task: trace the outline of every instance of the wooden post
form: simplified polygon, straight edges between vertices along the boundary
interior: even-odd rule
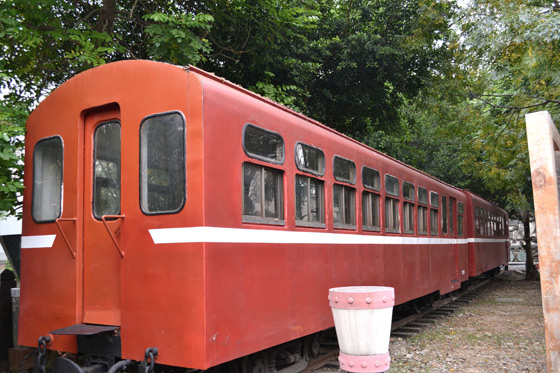
[[[559,198],[560,144],[560,136],[548,112],[542,111],[526,115],[527,134],[529,151],[536,223],[543,306],[545,325],[547,364],[549,372],[560,372],[560,211]]]

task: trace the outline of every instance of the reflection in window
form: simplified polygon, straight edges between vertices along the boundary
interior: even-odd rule
[[[407,182],[403,182],[403,195],[404,199],[408,200],[413,202],[415,200],[414,185]]]
[[[363,167],[362,172],[362,180],[364,187],[374,190],[379,190],[380,188],[380,176],[379,171],[367,167]]]
[[[428,194],[426,189],[421,187],[419,187],[418,190],[418,202],[422,204],[428,204]]]
[[[390,195],[398,197],[399,195],[399,183],[398,179],[394,177],[389,175],[385,175],[385,185],[386,193]]]
[[[399,200],[392,198],[387,197],[385,200],[385,225],[386,231],[393,232],[400,232],[399,204]]]
[[[375,230],[380,230],[380,198],[378,194],[364,191],[362,197],[362,203],[363,223],[364,229]]]
[[[344,185],[334,184],[333,187],[333,220],[335,225],[355,226],[355,190],[352,188]]]
[[[250,163],[243,163],[243,215],[266,219],[267,218],[282,220],[284,216],[283,209],[283,181],[282,172],[278,170]]]
[[[268,131],[252,125],[247,125],[244,131],[243,146],[247,154],[251,157],[278,164],[283,162],[284,158],[284,143],[282,137],[278,134]]]
[[[337,156],[335,156],[333,163],[333,172],[334,176],[337,181],[346,182],[351,184],[355,184],[356,172],[356,168],[354,162]]]
[[[324,201],[323,182],[316,179],[301,175],[296,175],[295,185],[296,213],[296,221],[305,222],[309,222],[324,223]]]
[[[310,173],[321,176],[325,173],[325,158],[324,154],[320,149],[316,148],[300,143],[296,144],[296,164],[298,168],[302,171],[310,172]]]
[[[178,113],[171,113],[153,116],[145,119],[141,125],[140,138],[140,176],[141,208],[146,213],[170,213],[179,211],[184,204],[186,191],[185,158],[185,124],[182,116]]]
[[[62,204],[63,162],[63,145],[61,137],[53,137],[41,140],[35,145],[33,156],[33,184],[32,213],[33,219],[37,222],[52,222],[61,216]]]
[[[94,136],[94,174],[93,197],[93,213],[95,217],[99,219],[106,215],[116,215],[120,214],[121,187],[120,182],[121,178],[120,174],[121,170],[121,135],[120,124],[117,122],[102,123],[96,128]]]

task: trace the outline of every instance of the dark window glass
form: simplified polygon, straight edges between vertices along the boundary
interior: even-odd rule
[[[93,214],[97,219],[101,219],[105,215],[120,215],[121,195],[121,131],[119,122],[111,122],[101,124],[96,128],[94,136],[94,164],[93,207]]]
[[[455,199],[451,197],[450,196],[449,203],[449,230],[450,234],[454,234],[454,207],[453,207]]]
[[[296,144],[296,164],[299,169],[320,176],[324,175],[325,169],[325,158],[324,154],[320,149],[316,148],[300,143]]]
[[[335,156],[333,163],[333,172],[334,176],[337,181],[346,182],[351,184],[355,183],[356,172],[356,168],[354,162],[337,156]]]
[[[419,187],[418,190],[418,202],[422,204],[428,204],[428,194],[426,189],[421,187]]]
[[[435,192],[430,192],[430,203],[432,207],[439,207],[439,195]]]
[[[389,175],[385,175],[385,185],[386,193],[393,196],[399,196],[399,183],[398,179],[394,177]]]
[[[399,200],[392,198],[385,198],[385,225],[386,231],[391,232],[400,232],[400,228],[399,205]]]
[[[268,223],[267,219],[271,219],[270,222],[284,219],[283,202],[283,176],[281,171],[266,167],[249,163],[245,163],[243,166],[243,216],[259,218],[254,222],[261,222]]]
[[[365,229],[376,230],[380,230],[380,198],[378,194],[364,191],[362,197],[362,202],[363,224]]]
[[[447,198],[446,196],[442,196],[441,200],[442,202],[442,232],[443,234],[447,234],[448,230],[447,217]]]
[[[296,221],[305,222],[309,222],[324,223],[324,190],[322,181],[302,175],[296,175],[295,183],[296,203]]]
[[[464,232],[463,231],[463,217],[462,215],[458,215],[457,224],[458,235],[461,236],[463,236]]]
[[[268,131],[252,125],[247,125],[244,131],[243,146],[248,156],[277,164],[283,163],[284,157],[284,143],[282,137],[278,134]]]
[[[362,172],[362,179],[364,187],[370,189],[375,190],[379,190],[380,188],[380,176],[379,171],[367,167],[363,167]]]
[[[462,202],[458,202],[458,208],[457,206],[458,212],[459,214],[463,214],[464,212],[464,204]]]
[[[427,234],[427,207],[423,206],[418,206],[418,223],[417,221],[418,229],[418,234]]]
[[[333,218],[335,226],[355,226],[355,190],[352,188],[344,185],[334,184],[333,187]]]
[[[182,116],[178,113],[171,113],[149,117],[142,122],[140,133],[140,182],[141,208],[146,213],[169,213],[178,212],[185,202],[186,190],[185,159],[185,123]]]
[[[407,182],[403,182],[403,195],[404,199],[411,201],[415,201],[414,185]]]
[[[33,156],[33,182],[32,213],[33,219],[37,222],[52,222],[61,216],[62,203],[63,163],[63,145],[61,137],[53,137],[41,140],[35,145]]]

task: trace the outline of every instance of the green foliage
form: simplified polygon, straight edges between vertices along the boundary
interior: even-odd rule
[[[23,164],[22,160],[23,138],[25,131],[24,123],[27,113],[24,109],[16,107],[10,107],[0,106],[0,212],[7,212],[11,214],[21,215],[21,210],[18,210],[22,202],[17,198],[23,188]]]

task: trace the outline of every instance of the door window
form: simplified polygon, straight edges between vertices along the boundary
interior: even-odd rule
[[[105,215],[116,215],[120,214],[121,185],[121,131],[119,122],[103,123],[96,128],[94,136],[94,157],[93,202],[93,213],[95,218],[100,219]]]

